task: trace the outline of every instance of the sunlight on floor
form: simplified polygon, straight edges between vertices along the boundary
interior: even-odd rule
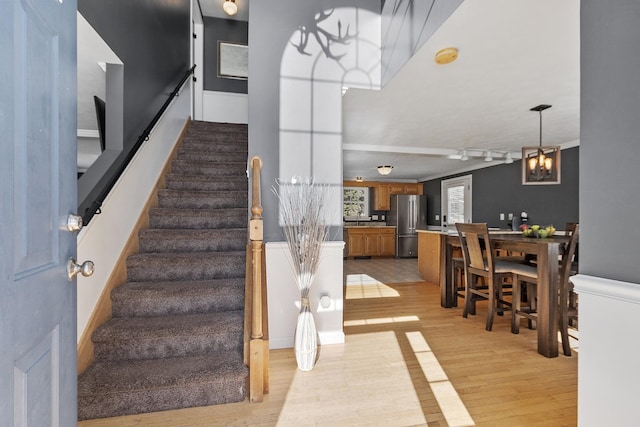
[[[346,282],[345,299],[381,298],[392,297],[398,297],[399,293],[394,289],[366,274],[351,274],[346,276]]]
[[[296,371],[290,385],[276,425],[281,426],[304,426],[308,425],[339,426],[365,425],[362,420],[368,420],[366,425],[394,426],[409,425],[428,425],[421,404],[395,333],[391,331],[348,335],[344,345],[323,346],[317,363],[313,370],[308,372]]]
[[[442,368],[435,355],[431,350],[428,344],[421,333],[417,332],[407,332],[406,335],[439,406],[450,427],[460,427],[475,426],[474,422],[461,399]]]

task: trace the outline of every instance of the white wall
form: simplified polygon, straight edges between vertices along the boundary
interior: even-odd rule
[[[248,96],[244,94],[226,92],[208,91],[203,91],[202,101],[203,105],[202,110],[202,120],[211,122],[232,123],[239,123],[244,124],[248,123]]]
[[[294,277],[289,249],[285,242],[270,242],[265,244],[266,256],[266,263],[269,330],[269,342],[272,349],[293,347],[297,317],[300,310],[300,295]],[[343,320],[343,274],[342,263],[344,242],[325,242],[322,249],[319,270],[309,293],[310,305],[318,332],[320,345],[344,343]],[[328,295],[331,301],[330,308],[321,308],[319,301],[322,294]]]
[[[84,330],[123,249],[159,177],[161,172],[175,145],[179,136],[187,121],[191,110],[191,101],[190,97],[191,83],[186,82],[180,94],[169,107],[146,142],[142,146],[103,203],[101,209],[102,213],[93,217],[91,221],[78,235],[77,257],[79,261],[92,260],[95,264],[95,271],[92,277],[78,279],[77,326],[77,335],[79,340]]]

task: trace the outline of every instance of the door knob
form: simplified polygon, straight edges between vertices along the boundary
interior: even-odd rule
[[[65,224],[67,231],[72,232],[79,231],[83,226],[83,220],[81,216],[72,214],[69,214],[67,218],[66,224]]]
[[[82,263],[83,264],[78,264],[74,258],[70,258],[68,261],[67,268],[68,277],[69,281],[73,280],[78,274],[79,272],[82,276],[87,277],[91,276],[94,272],[94,263],[88,260]]]

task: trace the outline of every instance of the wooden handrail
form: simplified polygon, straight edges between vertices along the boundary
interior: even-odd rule
[[[269,391],[269,358],[268,339],[263,331],[268,330],[266,311],[266,290],[265,271],[263,267],[264,254],[263,247],[263,228],[260,183],[260,174],[263,163],[259,157],[255,156],[250,160],[252,201],[251,216],[249,223],[249,238],[250,242],[247,248],[247,283],[245,295],[245,328],[249,326],[250,334],[245,331],[245,353],[248,347],[248,355],[245,354],[245,361],[249,367],[249,398],[251,402],[259,402],[263,400],[263,395]]]

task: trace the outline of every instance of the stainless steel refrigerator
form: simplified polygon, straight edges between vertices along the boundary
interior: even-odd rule
[[[391,209],[387,217],[387,225],[396,226],[396,257],[417,257],[418,238],[416,230],[422,229],[426,231],[426,196],[412,195],[391,195]]]

